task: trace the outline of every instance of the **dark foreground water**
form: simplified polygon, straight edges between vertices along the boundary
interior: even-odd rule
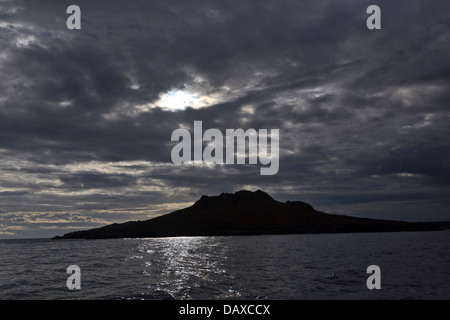
[[[189,237],[146,239],[84,240],[0,240],[0,299],[450,299],[450,230],[435,232],[370,233],[354,234],[293,235],[236,237]],[[69,291],[66,285],[68,265],[78,265],[81,270],[81,290]],[[370,275],[365,272],[369,265],[378,265],[381,269],[381,290],[369,290],[365,283]]]

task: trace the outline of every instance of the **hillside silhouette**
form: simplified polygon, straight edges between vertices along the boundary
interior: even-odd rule
[[[187,236],[251,235],[266,234],[338,233],[361,232],[381,232],[442,230],[450,227],[450,222],[410,222],[361,218],[323,213],[316,210],[309,204],[299,201],[288,201],[284,203],[275,200],[268,194],[260,190],[252,192],[244,190],[234,193],[223,193],[218,196],[203,196],[191,206],[168,214],[144,221],[134,221],[118,224],[117,223],[93,229],[68,233],[62,236],[57,236],[52,239],[95,239]]]

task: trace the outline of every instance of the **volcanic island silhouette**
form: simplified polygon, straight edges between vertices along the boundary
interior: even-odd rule
[[[414,222],[374,219],[324,213],[316,210],[308,203],[297,201],[280,202],[275,200],[268,194],[260,190],[254,191],[243,190],[235,193],[223,193],[217,196],[208,196],[204,195],[190,207],[179,210],[144,221],[131,221],[118,224],[116,223],[93,229],[71,232],[61,236],[56,236],[52,239],[95,239],[128,238],[172,237],[181,236],[221,236],[244,235],[277,234],[347,233],[364,232],[386,232],[443,230],[450,228],[450,221],[422,222]]]

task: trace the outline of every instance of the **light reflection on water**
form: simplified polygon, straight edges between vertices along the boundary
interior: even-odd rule
[[[0,240],[0,299],[450,299],[450,230],[441,232],[422,232],[266,236],[234,237],[188,237],[145,239],[81,240],[58,241],[46,240]],[[66,286],[66,268],[73,263],[81,268],[82,289],[78,291],[69,291]],[[366,268],[372,264],[380,266],[382,273],[382,290],[368,290],[366,286]]]
[[[137,251],[142,254],[143,275],[149,279],[147,289],[164,292],[174,299],[187,299],[192,298],[189,292],[195,292],[208,291],[204,289],[220,280],[221,275],[226,277],[226,270],[220,267],[220,262],[218,259],[218,252],[225,250],[226,247],[218,248],[218,244],[209,237],[176,237],[174,238],[144,239],[138,240]]]

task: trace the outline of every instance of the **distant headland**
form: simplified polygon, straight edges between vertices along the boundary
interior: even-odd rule
[[[56,236],[52,239],[96,239],[195,236],[251,235],[266,234],[293,234],[328,233],[383,232],[444,230],[450,228],[450,221],[430,222],[411,222],[362,218],[324,213],[316,210],[309,204],[299,201],[288,201],[284,203],[275,200],[268,194],[260,190],[252,192],[244,190],[233,193],[223,193],[218,196],[203,196],[191,206],[168,214],[144,221],[134,221],[118,224],[117,223],[93,229],[68,233],[62,236]]]

